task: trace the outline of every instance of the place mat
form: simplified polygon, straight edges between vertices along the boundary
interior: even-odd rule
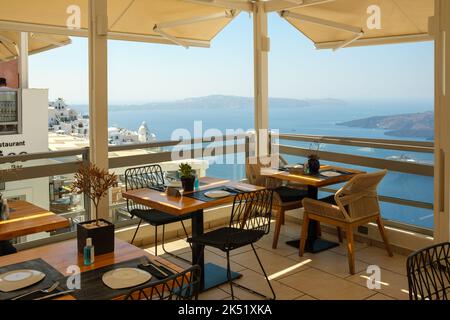
[[[63,277],[63,275],[46,262],[40,258],[38,259],[32,260],[10,265],[6,266],[0,267],[0,274],[16,270],[26,269],[35,270],[42,272],[47,275],[43,280],[38,283],[28,287],[22,289],[7,293],[0,291],[0,300],[8,300],[19,296],[35,290],[39,290],[46,289],[52,286],[55,282]],[[38,298],[49,294],[46,293],[38,293],[27,296],[19,300],[30,300]],[[62,285],[60,285],[57,290],[56,290],[51,293],[56,293],[58,289],[62,291]]]
[[[330,178],[339,176],[344,175],[348,175],[353,174],[353,172],[349,172],[335,169],[327,169],[329,170],[324,170],[319,172],[319,174],[321,177]],[[333,173],[329,175],[325,174],[324,176],[324,173]]]
[[[132,289],[132,288],[113,290],[103,283],[102,278],[103,274],[114,269],[127,267],[130,268],[137,268],[141,263],[142,257],[135,259],[108,266],[101,268],[88,271],[81,274],[81,290],[76,290],[70,294],[78,300],[112,300],[112,299],[127,295]],[[157,277],[152,277],[153,278],[143,285],[158,281]],[[67,281],[61,281],[65,285]]]
[[[221,199],[219,198],[211,198],[205,195],[205,193],[213,191],[220,190],[226,191],[230,193],[230,196],[234,196],[240,193],[241,193],[245,191],[240,191],[231,187],[221,186],[222,187],[208,188],[210,189],[201,190],[186,194],[184,194],[184,196],[198,200],[205,202],[215,201],[216,200]]]

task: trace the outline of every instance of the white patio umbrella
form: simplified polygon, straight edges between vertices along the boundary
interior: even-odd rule
[[[236,10],[183,0],[108,0],[108,38],[122,40],[168,43],[174,43],[185,46],[199,46],[208,47],[210,41],[240,12]],[[89,0],[17,0],[13,1],[7,0],[0,0],[0,29],[5,29],[40,32],[44,30],[49,33],[71,35],[87,36]]]
[[[64,46],[71,43],[70,37],[57,35],[40,34],[30,33],[28,36],[29,40],[28,41],[29,55],[34,54],[45,51]],[[8,31],[4,31],[0,30],[0,61],[7,61],[15,59],[19,56],[19,44],[20,32]]]
[[[314,42],[317,49],[339,49],[344,47],[407,42],[432,40],[428,33],[428,19],[434,15],[434,0],[329,0],[327,1],[318,1],[314,4],[306,5],[286,5],[284,9],[278,10],[281,16],[297,29]]]

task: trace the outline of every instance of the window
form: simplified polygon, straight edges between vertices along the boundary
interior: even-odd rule
[[[20,124],[20,104],[18,90],[14,89],[8,89],[6,90],[0,90],[0,135],[15,134],[19,134]]]

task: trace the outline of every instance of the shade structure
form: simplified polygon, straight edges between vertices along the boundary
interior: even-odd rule
[[[200,2],[181,0],[108,0],[108,38],[113,39],[162,43],[174,43],[186,46],[209,46],[209,42],[238,14],[238,10],[208,5]],[[50,33],[87,36],[88,22],[88,0],[0,0],[0,28],[9,28],[13,30],[36,31],[46,30]]]
[[[434,15],[434,0],[331,0],[327,1],[318,1],[312,5],[302,6],[288,5],[285,9],[278,12],[292,25],[314,42],[315,46],[319,49],[338,49],[343,47],[395,43],[432,40],[428,33],[428,19]]]
[[[66,36],[56,35],[40,34],[30,33],[28,36],[29,39],[28,44],[29,50],[29,54],[33,54],[49,50],[55,48],[63,46],[71,43],[70,38]],[[20,32],[0,30],[0,61],[7,61],[15,59],[19,56],[19,44]]]

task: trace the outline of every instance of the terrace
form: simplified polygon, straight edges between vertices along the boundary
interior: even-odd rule
[[[177,275],[191,265],[162,251],[166,249],[201,267],[200,299],[224,300],[232,297],[226,273],[227,263],[226,254],[217,248],[187,242],[184,227],[192,240],[228,225],[240,196],[261,192],[266,187],[253,182],[248,166],[254,158],[286,159],[290,164],[304,163],[311,152],[310,143],[320,143],[321,172],[329,171],[338,174],[330,177],[282,170],[269,177],[284,183],[299,182],[309,191],[305,198],[322,198],[337,193],[352,178],[385,170],[389,171],[379,186],[377,197],[393,257],[388,256],[375,219],[351,227],[343,241],[339,244],[342,221],[336,226],[330,217],[320,222],[320,238],[339,245],[319,252],[307,252],[299,257],[299,249],[286,243],[305,235],[304,218],[316,212],[304,209],[305,203],[299,200],[286,209],[285,218],[274,206],[270,218],[270,232],[254,243],[257,260],[251,246],[242,246],[230,252],[231,269],[235,278],[234,298],[244,300],[267,298],[272,295],[262,270],[266,273],[277,299],[288,300],[318,299],[359,300],[409,299],[406,263],[407,256],[413,252],[436,243],[448,242],[450,231],[448,179],[448,156],[447,108],[445,77],[449,67],[445,62],[450,50],[444,50],[450,8],[444,0],[417,1],[418,10],[405,15],[415,18],[420,34],[405,22],[400,27],[391,21],[387,30],[380,31],[366,30],[365,26],[353,27],[361,18],[358,10],[350,13],[355,21],[340,21],[339,12],[353,9],[352,1],[234,1],[168,0],[164,3],[133,1],[127,6],[107,0],[63,1],[37,18],[33,15],[36,3],[46,9],[47,0],[34,1],[18,1],[0,13],[0,31],[19,33],[16,45],[20,80],[16,91],[18,120],[7,123],[6,141],[26,139],[37,128],[26,114],[34,104],[47,104],[45,97],[29,88],[27,82],[27,58],[32,51],[28,33],[52,35],[51,43],[67,44],[67,36],[89,38],[90,104],[90,143],[55,135],[50,138],[61,146],[56,150],[32,150],[26,154],[0,157],[3,196],[11,200],[11,218],[0,222],[1,240],[11,240],[18,252],[0,257],[0,270],[6,271],[30,258],[40,257],[58,271],[75,264],[85,272],[89,271],[76,251],[77,226],[95,218],[95,210],[86,194],[76,194],[69,188],[80,165],[94,164],[100,168],[117,174],[119,180],[99,205],[99,217],[114,224],[115,251],[98,255],[92,268],[102,271],[104,267],[130,266],[131,259],[146,255],[150,261],[157,261]],[[267,28],[267,14],[279,11],[280,16],[311,38],[319,49],[342,49],[346,47],[433,40],[436,46],[435,69],[436,78],[435,113],[435,142],[319,136],[279,132],[268,126],[268,54],[271,48]],[[254,112],[254,131],[230,135],[114,146],[108,145],[107,55],[108,39],[206,47],[216,34],[241,11],[252,13],[254,20],[255,105]],[[191,198],[188,193],[177,198],[143,185],[136,191],[129,188],[127,169],[158,164],[163,168],[165,180],[183,162],[190,163],[200,179],[200,191],[218,186],[244,191],[219,199]],[[192,219],[170,223],[156,234],[154,225],[130,213],[130,201],[167,213],[178,218],[185,214],[193,214]],[[208,160],[225,161],[234,158],[234,166],[247,169],[244,175],[229,179],[208,176]],[[408,162],[380,156],[376,151],[372,157],[357,152],[361,148],[368,148],[388,154],[408,153],[433,158],[429,163]],[[422,186],[414,182],[413,177],[421,177],[426,188],[434,190],[434,202],[427,201],[418,191],[411,197],[403,197],[400,188],[408,187],[419,191]],[[82,14],[79,26],[71,29],[66,26],[66,10],[71,4],[79,7]],[[134,18],[153,22],[153,30],[142,30],[131,23]],[[62,262],[44,258],[63,248],[69,248]],[[82,288],[68,293],[73,299],[97,299],[84,294]],[[38,206],[39,213],[21,211],[21,202]],[[381,279],[371,283],[371,266],[380,267]],[[161,8],[172,14],[146,17],[144,12],[159,12]],[[258,221],[259,217],[247,218],[240,222],[244,225]],[[392,185],[395,177],[404,179],[405,185]],[[334,209],[346,211],[348,206],[334,203]],[[49,215],[57,220],[38,222]],[[248,287],[261,294],[242,289],[239,285]],[[114,297],[110,292],[98,299]],[[271,165],[278,170],[280,166],[272,161]],[[362,210],[372,210],[365,203]],[[115,298],[125,296],[121,290]],[[316,232],[310,226],[308,235]],[[44,118],[32,118],[38,123]],[[381,285],[375,289],[369,283]],[[353,270],[350,259],[354,255]]]

